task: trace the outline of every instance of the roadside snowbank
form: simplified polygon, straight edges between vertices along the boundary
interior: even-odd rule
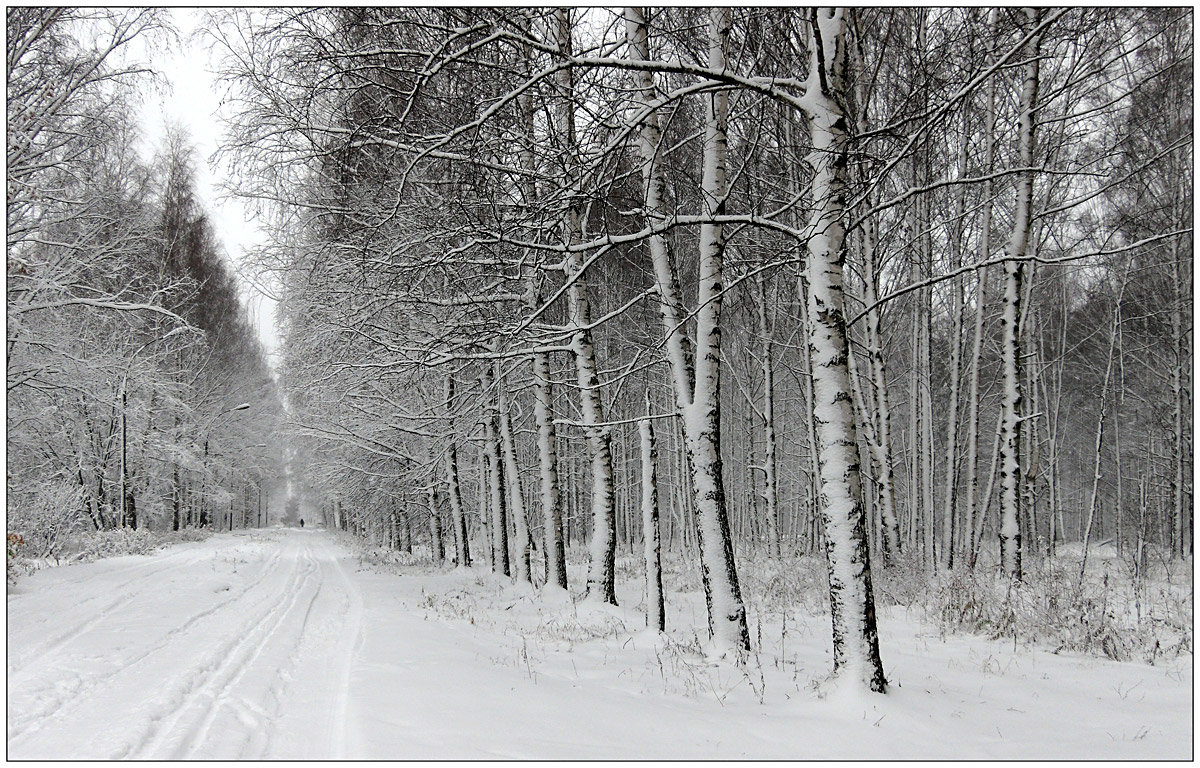
[[[1190,756],[1192,739],[1191,653],[1150,666],[1019,646],[969,635],[944,635],[921,620],[919,611],[886,607],[879,618],[882,650],[891,690],[883,697],[831,689],[828,617],[810,609],[765,613],[757,600],[748,600],[751,637],[757,652],[747,671],[702,656],[703,594],[667,592],[668,632],[664,637],[644,630],[639,583],[618,566],[618,608],[547,597],[478,568],[443,571],[426,566],[379,564],[366,557],[356,567],[365,591],[392,605],[366,624],[383,629],[373,659],[413,652],[401,639],[417,614],[432,634],[450,633],[463,656],[445,665],[434,652],[419,667],[428,670],[460,669],[470,680],[483,662],[491,665],[479,698],[464,705],[453,693],[466,679],[415,678],[385,665],[372,670],[375,711],[385,711],[385,692],[394,686],[419,689],[418,702],[445,700],[444,722],[433,732],[450,733],[470,722],[470,736],[450,747],[430,738],[413,756],[435,757],[772,758],[813,759],[951,758],[1140,759]],[[383,758],[389,745],[403,740],[401,727],[381,721],[362,752]],[[582,583],[582,571],[571,571],[571,584]]]

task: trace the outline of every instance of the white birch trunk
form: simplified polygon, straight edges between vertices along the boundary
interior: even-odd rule
[[[878,307],[874,306],[877,301],[876,244],[874,222],[869,218],[863,225],[864,259],[864,301],[868,307],[867,319],[868,367],[873,380],[873,393],[875,409],[875,440],[870,444],[879,470],[878,475],[880,516],[882,520],[884,561],[901,552],[901,543],[898,519],[895,504],[895,486],[891,444],[891,412]],[[865,128],[860,118],[860,129]]]
[[[478,474],[478,493],[477,502],[478,530],[481,535],[483,545],[482,549],[488,560],[489,567],[495,572],[496,567],[490,532],[490,517],[491,484],[488,469],[488,461],[486,444],[487,440],[487,434],[486,421],[488,417],[486,405],[484,416],[485,423],[484,437],[479,449],[477,458]]]
[[[550,371],[550,356],[548,352],[536,352],[531,355],[532,383],[534,395],[534,418],[537,434],[537,449],[539,469],[539,495],[542,513],[545,562],[545,586],[549,589],[567,589],[562,522],[562,508],[557,459]],[[525,141],[520,151],[522,168],[536,173],[537,165],[533,149],[536,142],[534,93],[526,90],[518,98]],[[542,303],[541,276],[534,268],[526,278],[529,282],[523,301],[526,310],[532,314]],[[531,209],[535,206],[537,194],[536,185],[531,175],[520,182],[520,189],[526,206]],[[524,52],[525,62],[533,62],[531,53],[527,46]]]
[[[556,439],[552,413],[552,395],[548,354],[538,353],[532,357],[535,404],[535,420],[537,427],[539,464],[540,494],[543,517],[544,549],[546,561],[546,587],[567,590],[567,583],[562,521],[562,510],[556,451]]]
[[[934,493],[934,474],[933,421],[931,381],[932,305],[932,286],[917,291],[917,326],[914,389],[919,416],[912,427],[919,444],[919,457],[914,459],[914,469],[919,472],[920,493],[919,497],[921,550],[924,564],[932,570],[937,564],[934,535],[937,514]],[[928,199],[919,195],[914,206],[916,213],[915,233],[920,243],[920,275],[923,280],[933,276],[931,228]],[[927,165],[922,175],[913,174],[919,185],[929,182]]]
[[[961,281],[956,276],[951,282],[950,289],[952,293],[949,374],[950,378],[945,463],[944,504],[942,514],[942,527],[939,553],[941,567],[951,569],[955,563],[955,543],[957,530],[958,472],[958,422],[960,391],[960,370],[962,346],[961,337],[962,333],[963,295]],[[965,210],[965,189],[960,189],[955,198],[950,246],[951,270],[956,270],[962,262],[963,218]],[[966,138],[964,134],[958,162],[958,177],[965,177],[967,173],[966,160]]]
[[[978,487],[980,368],[982,356],[984,323],[986,304],[987,269],[981,266],[976,273],[976,295],[966,431],[967,442],[965,490],[966,494],[966,521],[970,567],[974,567],[977,549],[978,505]],[[988,82],[984,132],[985,147],[984,174],[990,174],[994,165],[995,141],[995,77]],[[993,183],[990,178],[984,183],[978,259],[981,263],[991,257],[991,228],[993,204]],[[989,15],[989,28],[994,30],[997,14],[994,8]]]
[[[1036,314],[1029,311],[1032,306],[1031,294],[1035,273],[1031,271],[1026,275],[1025,291],[1022,301],[1025,309],[1019,326],[1022,348],[1031,360],[1022,366],[1023,382],[1023,401],[1027,404],[1022,413],[1021,424],[1022,434],[1021,443],[1029,457],[1022,474],[1021,491],[1023,498],[1021,505],[1024,515],[1021,523],[1026,527],[1021,537],[1026,551],[1037,550],[1037,503],[1036,484],[1041,471],[1041,441],[1038,433],[1042,410],[1040,401],[1038,372],[1042,369],[1038,345],[1029,343],[1028,321],[1031,316],[1036,318]]]
[[[1042,379],[1043,399],[1050,410],[1048,421],[1048,439],[1047,474],[1049,505],[1047,555],[1053,558],[1061,529],[1056,525],[1061,507],[1060,457],[1059,445],[1061,421],[1060,415],[1063,398],[1062,389],[1065,341],[1060,341],[1058,362],[1049,377],[1054,386]],[[1067,326],[1066,281],[1059,277],[1063,291],[1060,313],[1061,320],[1060,339],[1064,339]],[[1117,475],[1117,498],[1121,499],[1120,473]],[[1117,541],[1118,555],[1122,554],[1119,531]],[[1118,512],[1117,520],[1119,525],[1121,516]],[[1041,357],[1046,360],[1047,355],[1043,353]]]
[[[976,537],[974,533],[979,515],[978,510],[978,485],[980,368],[982,356],[984,321],[986,302],[986,271],[982,268],[978,272],[969,382],[967,423],[965,427],[967,437],[965,490],[966,530],[969,550],[972,554],[968,565],[974,566],[974,544]],[[990,204],[987,204],[983,216],[985,224],[990,224]],[[983,236],[984,244],[981,249],[986,247],[987,236],[985,229]]]
[[[759,328],[763,341],[762,373],[764,382],[763,409],[762,415],[764,426],[764,494],[766,505],[766,517],[769,529],[769,545],[771,556],[778,558],[781,554],[781,539],[778,503],[777,452],[774,412],[774,396],[773,337],[767,314],[765,280],[760,276],[757,282],[758,298]]]
[[[659,297],[659,306],[666,337],[666,354],[673,373],[672,381],[679,408],[692,400],[694,374],[691,342],[684,319],[689,314],[684,307],[674,260],[669,251],[667,238],[655,234],[648,239]],[[641,161],[644,190],[644,212],[649,224],[660,224],[668,217],[664,207],[665,187],[659,162],[659,145],[661,141],[661,131],[657,112],[649,110],[636,134],[636,147]],[[636,61],[650,62],[648,30],[641,8],[629,7],[625,12],[630,57]],[[633,74],[640,105],[645,108],[655,100],[655,81],[652,71],[642,70]]]
[[[1082,540],[1082,549],[1079,578],[1079,583],[1081,587],[1085,576],[1094,516],[1098,507],[1099,487],[1102,476],[1102,458],[1104,431],[1104,422],[1107,416],[1109,407],[1109,395],[1115,351],[1121,323],[1121,307],[1126,281],[1126,273],[1123,269],[1114,307],[1110,328],[1110,334],[1105,371],[1100,393],[1100,401],[1095,430],[1095,457],[1088,509]],[[1120,516],[1120,499],[1118,495],[1117,515]]]
[[[920,364],[919,294],[914,299],[912,320],[910,353],[911,357],[908,392],[909,428],[907,438],[909,505],[909,518],[906,528],[905,541],[919,557],[923,557],[921,529],[922,516],[922,495],[923,487],[920,481],[920,420],[921,416],[919,391],[920,385],[919,376]],[[914,264],[910,268],[909,275],[911,280],[916,281],[920,279]]]
[[[843,101],[845,10],[812,10],[811,50],[812,54],[806,97],[813,150],[812,210],[805,272],[808,284],[807,321],[811,329],[809,355],[812,363],[813,415],[817,428],[821,510],[824,521],[829,574],[835,675],[880,693],[887,688],[880,659],[862,497],[861,477],[849,373],[843,290],[845,187],[847,156],[846,118],[840,105]]]
[[[501,573],[507,576],[511,575],[508,547],[507,514],[504,474],[505,470],[502,463],[497,409],[489,391],[491,387],[491,378],[486,371],[480,376],[481,390],[487,403],[484,416],[485,437],[484,443],[487,465],[488,488],[491,505],[491,521],[490,532],[493,556],[492,561],[493,571]]]
[[[462,502],[459,480],[458,459],[456,446],[453,442],[449,445],[446,460],[446,472],[456,552],[456,564],[460,566],[470,566],[470,550],[467,532],[466,517]]]
[[[814,398],[811,355],[805,354],[802,359],[806,369],[802,378],[802,388],[805,404],[805,434],[808,450],[806,463],[808,467],[807,478],[808,494],[806,514],[806,524],[808,552],[813,553],[822,547],[823,540],[822,529],[823,524],[820,509],[820,477],[819,444],[813,406]],[[802,269],[799,276],[799,290],[800,304],[799,313],[807,314],[809,290],[806,271]],[[801,346],[805,351],[811,348],[812,329],[806,318],[801,324]]]
[[[652,421],[648,418],[638,421],[641,452],[641,473],[642,491],[641,502],[646,580],[646,609],[647,627],[661,632],[665,630],[665,618],[662,579],[658,492],[656,463],[657,455]],[[647,391],[647,413],[650,414],[650,399]]]
[[[749,650],[748,628],[733,558],[722,473],[720,442],[720,318],[722,306],[724,233],[722,225],[709,220],[701,225],[699,249],[695,371],[695,395],[683,414],[692,463],[697,512],[697,535],[702,554],[702,578],[705,588],[715,652],[741,654]],[[707,216],[723,215],[729,186],[726,178],[728,93],[721,90],[707,94],[702,181],[702,212]],[[718,71],[725,69],[724,48],[729,32],[729,10],[725,8],[710,9],[708,66]]]
[[[1020,419],[1022,398],[1021,371],[1021,347],[1018,324],[1020,317],[1024,259],[1029,240],[1033,183],[1033,170],[1027,170],[1018,175],[1016,207],[1011,235],[1006,251],[1002,300],[1002,379],[1003,383],[999,449],[1001,566],[1006,575],[1016,580],[1021,578],[1020,508],[1021,504]],[[1034,115],[1037,99],[1039,64],[1039,38],[1035,37],[1027,44],[1028,52],[1020,101],[1018,167],[1031,168],[1033,163]],[[1038,23],[1039,10],[1025,9],[1030,28]]]
[[[431,479],[427,492],[429,511],[429,526],[431,549],[431,560],[436,565],[441,564],[445,558],[445,553],[436,487],[436,480]]]
[[[592,481],[591,513],[593,524],[587,587],[587,598],[615,605],[615,517],[610,433],[607,427],[602,426],[603,416],[594,346],[592,341],[590,308],[582,273],[582,261],[578,251],[569,251],[564,261],[564,270],[570,285],[568,292],[568,317],[570,326],[574,328],[572,339],[581,404],[581,414],[590,454]],[[556,76],[562,94],[554,114],[558,134],[562,139],[564,182],[568,187],[567,194],[572,197],[576,184],[574,164],[570,158],[577,150],[575,138],[573,80],[571,67],[564,67]],[[555,11],[556,42],[561,52],[568,56],[572,50],[570,11],[560,8]],[[579,212],[571,202],[565,211],[562,224],[563,242],[568,245],[580,239]]]
[[[502,454],[508,494],[508,512],[514,524],[514,541],[512,546],[515,557],[514,577],[517,581],[530,582],[530,539],[523,495],[520,483],[520,473],[516,458],[515,442],[512,429],[507,386],[497,363],[497,396],[499,407],[499,420]]]
[[[451,514],[451,523],[453,527],[457,565],[463,567],[470,566],[470,553],[465,513],[462,502],[456,441],[452,438],[448,447],[445,463],[446,477]],[[445,406],[448,413],[454,413],[455,391],[453,377],[448,375],[445,381]]]
[[[720,319],[722,306],[724,238],[721,224],[709,220],[701,225],[694,372],[689,361],[687,340],[679,323],[681,294],[664,237],[651,237],[650,248],[661,299],[660,303],[677,405],[681,413],[696,508],[696,532],[700,549],[702,581],[705,590],[712,653],[742,659],[749,650],[749,633],[733,556],[720,451]],[[724,89],[707,94],[702,182],[703,214],[716,217],[724,212],[728,188],[726,176],[728,97]],[[650,112],[637,135],[646,192],[645,209],[651,222],[663,218],[661,173],[656,163],[660,135],[656,113]],[[724,70],[724,46],[729,33],[729,13],[727,7],[710,10],[708,67]],[[626,9],[631,56],[640,61],[649,61],[647,30],[640,8]],[[653,101],[654,83],[650,71],[638,74],[638,88],[643,106]]]

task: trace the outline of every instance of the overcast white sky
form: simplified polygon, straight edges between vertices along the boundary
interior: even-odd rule
[[[167,51],[158,51],[148,55],[151,66],[167,80],[167,88],[146,92],[141,109],[140,121],[147,143],[146,152],[151,155],[160,143],[167,125],[173,121],[187,131],[196,150],[197,190],[209,213],[216,232],[242,281],[244,298],[258,329],[259,336],[272,359],[278,347],[278,337],[274,324],[275,301],[256,288],[247,277],[243,262],[245,253],[264,239],[264,234],[249,217],[247,209],[236,199],[227,197],[221,188],[223,170],[212,157],[222,140],[220,89],[211,71],[210,50],[202,38],[193,34],[203,17],[204,10],[192,8],[171,8],[169,12],[179,33],[180,46]]]

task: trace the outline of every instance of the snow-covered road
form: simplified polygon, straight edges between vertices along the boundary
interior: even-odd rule
[[[1186,758],[1191,752],[1191,654],[1153,666],[1050,653],[964,635],[944,637],[898,608],[880,616],[891,690],[886,697],[845,700],[821,697],[810,684],[829,669],[827,616],[792,615],[786,633],[768,622],[750,673],[698,657],[686,637],[704,614],[700,593],[669,594],[670,641],[643,632],[636,578],[617,582],[622,608],[600,608],[537,592],[477,568],[452,570],[417,564],[402,567],[371,565],[325,531],[277,529],[216,535],[155,553],[47,569],[26,578],[8,594],[8,755],[9,759],[634,758]]]
[[[8,745],[10,758],[116,758],[195,759],[342,756],[346,753],[348,679],[361,625],[362,599],[346,572],[342,553],[328,537],[315,532],[276,530],[182,545],[150,557],[119,558],[39,573],[36,589],[10,596],[8,603]]]

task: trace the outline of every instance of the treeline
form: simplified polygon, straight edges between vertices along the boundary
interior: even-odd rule
[[[149,73],[130,53],[134,40],[160,39],[169,32],[155,12],[130,10],[12,8],[7,11],[8,142],[7,389],[7,529],[25,539],[28,556],[53,555],[68,534],[125,527],[177,530],[185,526],[251,525],[260,522],[267,496],[283,478],[278,449],[263,442],[282,413],[278,393],[217,237],[196,194],[191,148],[177,131],[165,139],[152,163],[138,155],[138,127],[130,120],[135,100]]]
[[[426,541],[434,558],[483,559],[515,578],[565,587],[564,546],[589,545],[588,596],[612,603],[615,552],[646,551],[651,572],[659,508],[664,546],[699,556],[714,647],[738,653],[749,647],[735,555],[825,551],[829,562],[836,666],[878,691],[884,684],[876,646],[869,563],[909,557],[934,570],[997,564],[1009,579],[1065,542],[1112,541],[1135,561],[1191,554],[1192,12],[1188,9],[574,9],[343,9],[232,11],[213,20],[238,109],[232,148],[246,194],[275,203],[279,219],[261,261],[283,284],[283,375],[307,497],[334,524],[395,547]],[[646,481],[638,424],[657,433],[657,491]]]

